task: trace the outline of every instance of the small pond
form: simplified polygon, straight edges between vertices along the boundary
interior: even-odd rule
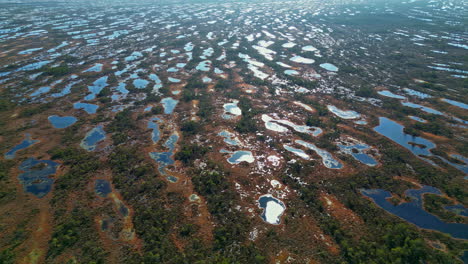
[[[319,66],[324,69],[329,71],[336,72],[340,69],[339,68],[332,64],[328,63],[322,63],[324,64],[320,64]]]
[[[109,181],[101,179],[97,179],[95,182],[95,188],[94,188],[97,195],[104,198],[106,197],[112,192],[112,188],[110,183],[109,182]]]
[[[162,105],[163,103],[164,113],[167,114],[172,114],[178,102],[178,100],[176,100],[170,97],[168,97],[161,100]]]
[[[396,94],[395,94],[392,92],[388,90],[384,90],[376,92],[380,95],[391,98],[403,100],[407,98],[406,97]]]
[[[65,116],[63,117],[55,115],[53,115],[48,117],[49,122],[51,123],[54,128],[63,129],[61,128],[66,128],[72,125],[76,122],[77,122],[77,118],[76,118],[72,116]]]
[[[5,154],[4,157],[6,159],[14,159],[18,151],[25,149],[36,143],[40,142],[40,140],[34,140],[32,139],[30,134],[26,133],[25,135],[25,139],[19,144],[14,147]]]
[[[107,82],[108,78],[109,77],[105,76],[100,78],[93,83],[93,85],[88,86],[88,91],[89,89],[90,94],[85,97],[85,100],[94,100],[96,97],[108,84]]]
[[[56,173],[56,170],[59,165],[60,164],[50,160],[38,160],[34,158],[29,158],[20,164],[19,169],[24,173],[19,174],[18,178],[20,182],[23,186],[25,192],[31,193],[37,197],[41,198],[48,194],[51,190],[55,179],[48,177]]]
[[[357,119],[361,117],[362,116],[358,113],[354,111],[348,110],[343,110],[339,109],[335,106],[331,105],[327,105],[328,110],[337,116],[343,119]]]
[[[250,163],[254,162],[255,159],[251,151],[236,151],[232,153],[232,155],[228,158],[228,162],[231,164],[238,164],[242,162],[246,162]]]
[[[371,147],[365,144],[361,144],[347,145],[337,144],[340,149],[340,150],[347,154],[351,155],[357,160],[364,164],[372,167],[378,165],[378,162],[371,156],[365,153],[366,150],[370,150],[372,148]]]
[[[106,135],[102,125],[101,125],[94,128],[87,133],[85,137],[81,142],[80,146],[86,150],[88,151],[92,151],[96,150],[97,144],[102,141],[106,138]]]
[[[314,151],[315,152],[322,158],[322,162],[325,167],[331,169],[341,169],[343,166],[339,161],[334,158],[332,154],[325,150],[321,149],[317,147],[313,144],[302,140],[295,140],[296,143],[302,146]]]
[[[75,103],[74,106],[75,109],[82,109],[89,114],[94,114],[96,113],[99,106],[94,104],[85,103],[77,102],[79,103]]]
[[[160,133],[158,121],[159,122],[162,120],[156,117],[151,119],[148,122],[147,128],[148,126],[148,128],[153,130],[151,138],[152,138],[153,144],[156,144],[160,139]]]
[[[284,203],[280,200],[276,198],[269,194],[260,197],[257,202],[258,202],[258,207],[264,210],[261,216],[262,219],[269,224],[278,225],[281,223],[281,217],[284,213],[286,209],[286,207]]]

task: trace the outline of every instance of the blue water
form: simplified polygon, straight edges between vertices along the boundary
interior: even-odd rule
[[[467,104],[452,100],[448,99],[445,99],[445,98],[441,100],[450,104],[464,109],[468,109],[468,105]]]
[[[104,76],[95,81],[92,86],[88,86],[88,90],[89,90],[91,94],[87,95],[85,98],[85,100],[93,100],[95,99],[97,94],[99,94],[102,90],[104,88],[107,86],[108,86],[107,79],[108,81],[108,77],[106,76]]]
[[[152,140],[155,145],[160,139],[160,133],[158,121],[161,121],[161,119],[154,117],[156,118],[153,118],[149,121],[147,126],[148,128],[153,130],[152,133]]]
[[[207,77],[203,77],[202,79],[203,83],[209,83],[213,80],[211,78]]]
[[[38,160],[34,158],[29,158],[20,164],[19,169],[24,172],[19,175],[18,178],[20,182],[23,186],[25,192],[31,193],[37,197],[41,198],[48,194],[50,191],[55,180],[48,176],[55,174],[57,168],[59,164],[53,161],[47,160]]]
[[[456,204],[458,205],[446,206],[443,208],[449,211],[453,212],[461,216],[463,216],[468,217],[468,208],[467,208],[460,204]]]
[[[242,161],[238,160],[240,159],[244,156],[252,156],[252,152],[248,151],[237,151],[233,153],[229,159],[228,157],[228,162],[232,164],[238,164]]]
[[[171,151],[169,152],[173,152],[175,148],[175,144],[176,144],[179,138],[178,134],[176,133],[174,133],[174,135],[173,133],[165,143],[164,146],[168,148]]]
[[[468,251],[465,251],[463,255],[461,256],[461,260],[462,260],[464,264],[468,264]]]
[[[414,116],[407,116],[411,119],[422,123],[426,123],[428,122],[424,119]]]
[[[0,72],[0,77],[4,77],[9,75],[11,72]]]
[[[408,135],[403,132],[403,126],[391,120],[384,117],[380,117],[380,125],[373,129],[380,134],[385,136],[390,139],[409,150],[415,155],[435,166],[437,166],[434,162],[428,159],[419,156],[419,155],[430,156],[434,156],[438,158],[442,161],[465,173],[468,173],[468,165],[463,163],[463,165],[451,162],[440,156],[434,155],[429,151],[437,146],[434,143],[426,139],[420,137]],[[427,146],[423,148],[409,144],[411,142]],[[463,161],[463,158],[459,155],[451,156],[459,159]]]
[[[77,118],[70,116],[61,117],[56,115],[55,115],[47,117],[49,121],[53,126],[55,128],[59,128],[59,129],[68,127],[74,124],[77,120]]]
[[[51,94],[52,97],[57,98],[62,97],[71,93],[71,89],[73,85],[77,83],[78,82],[73,82],[65,86],[61,92],[57,93]]]
[[[25,134],[25,139],[19,144],[14,147],[4,155],[4,158],[7,159],[14,159],[16,155],[16,152],[27,148],[36,143],[40,142],[40,140],[32,140],[30,134]]]
[[[408,94],[419,98],[422,99],[429,98],[433,97],[431,95],[414,90],[407,88],[402,89]]]
[[[172,67],[168,69],[167,68],[167,72],[174,73],[179,71],[179,69],[175,67]]]
[[[116,88],[118,92],[122,93],[123,94],[128,94],[129,92],[126,88],[126,84],[124,83],[119,83],[118,87]]]
[[[40,69],[42,67],[52,62],[53,61],[47,60],[46,61],[42,61],[33,63],[22,67],[16,70],[17,71],[28,71]]]
[[[130,56],[126,57],[125,60],[127,62],[136,60],[142,57],[144,55],[140,52],[133,52]]]
[[[167,175],[165,168],[170,165],[173,165],[175,162],[172,157],[174,155],[175,145],[180,137],[175,133],[174,132],[164,144],[165,147],[169,149],[169,151],[165,152],[150,152],[149,154],[151,158],[155,160],[158,164],[158,170],[162,175],[166,175],[168,180],[175,183],[177,178],[173,176]]]
[[[171,152],[151,152],[150,155],[151,159],[152,158],[157,162],[159,166],[159,170],[162,174],[166,175],[165,168],[166,167],[175,163],[175,162],[172,158],[173,153]]]
[[[31,54],[36,51],[42,50],[44,48],[31,48],[33,49],[24,50],[20,52],[17,53],[20,55],[27,55]]]
[[[126,89],[126,84],[122,82],[120,83],[119,84],[117,88],[116,86],[116,90],[121,94],[114,93],[111,97],[112,100],[114,101],[118,100],[130,92]]]
[[[328,63],[324,63],[319,65],[320,67],[329,71],[333,71],[334,72],[338,71],[338,67],[335,66],[335,65]]]
[[[168,78],[169,82],[176,83],[182,82],[180,81],[182,80],[175,78],[170,77]]]
[[[57,50],[66,46],[70,44],[66,41],[63,41],[61,44],[54,48],[48,50],[47,52],[52,53],[56,52]]]
[[[387,191],[379,189],[365,190],[361,190],[362,194],[370,198],[379,206],[388,212],[397,216],[421,228],[434,230],[449,234],[456,238],[468,239],[468,225],[455,223],[445,223],[435,216],[425,211],[422,206],[422,194],[424,193],[441,194],[438,189],[428,186],[424,186],[420,189],[411,189],[406,191],[405,195],[411,198],[411,202],[405,202],[395,206],[386,199],[392,197],[391,193]]]
[[[101,125],[94,128],[87,133],[85,137],[82,141],[80,145],[81,145],[81,147],[88,151],[92,151],[96,150],[97,145],[99,142],[104,140],[106,136],[105,132],[103,129],[102,125]]]
[[[117,204],[118,206],[118,210],[121,215],[125,217],[127,217],[129,214],[129,209],[120,201],[118,201]]]
[[[299,73],[298,71],[294,70],[286,70],[283,72],[287,75],[294,76],[294,75],[298,75]]]
[[[220,132],[219,131],[218,135],[224,137],[224,142],[230,145],[234,145],[237,146],[241,143],[236,139],[235,135],[225,130],[224,130]]]
[[[163,105],[164,109],[164,113],[167,114],[172,114],[178,102],[178,100],[176,100],[170,97],[160,100]]]
[[[369,148],[371,147],[365,144],[360,144],[349,146],[338,144],[338,147],[343,150],[347,150],[354,158],[362,163],[367,165],[370,166],[376,166],[378,163],[374,158],[364,153],[363,154],[363,150],[371,149]],[[356,152],[356,153],[351,150],[355,149],[359,152]]]
[[[266,217],[267,209],[267,203],[271,201],[272,201],[278,204],[285,209],[286,209],[286,207],[282,201],[271,196],[265,195],[263,196],[262,196],[258,199],[259,207],[263,209],[263,213],[262,213],[261,217],[266,223],[267,221]],[[281,217],[280,215],[280,220],[275,223],[276,224],[280,224]]]
[[[111,35],[106,36],[105,38],[112,40],[113,40],[121,36],[121,35],[125,35],[129,33],[129,31],[127,30],[118,30],[114,31]]]
[[[384,91],[380,91],[377,93],[383,96],[397,99],[406,99],[406,97],[392,93],[393,92],[386,90],[382,90]]]
[[[432,142],[423,138],[406,134],[403,132],[404,126],[401,125],[389,119],[384,117],[379,117],[380,125],[374,128],[375,131],[384,136],[388,138],[409,150],[414,154],[418,156],[421,155],[432,156],[430,150],[437,146]],[[409,144],[409,142],[413,142],[419,144],[425,145],[427,148],[421,148],[421,147]]]
[[[88,69],[82,72],[85,72],[83,73],[92,72],[101,72],[102,70],[103,64],[98,63],[96,64],[92,67],[91,67]]]
[[[95,193],[101,197],[107,197],[108,195],[108,194],[112,192],[112,188],[108,180],[97,179],[95,182]]]
[[[166,177],[167,180],[173,183],[176,183],[178,180],[178,178],[174,176],[170,175]]]
[[[188,52],[192,51],[194,47],[194,45],[190,42],[188,43],[184,46],[184,50]]]
[[[468,167],[467,160],[460,157],[462,156],[459,155],[451,155],[452,157],[457,159],[461,161],[464,161],[464,164],[455,163],[448,160],[442,157],[438,156],[436,156],[444,162],[465,173],[466,174],[468,174]]]
[[[88,113],[89,114],[95,114],[97,110],[99,107],[98,105],[85,103],[77,102],[79,103],[75,103],[74,106],[75,109],[82,109]]]
[[[51,87],[47,86],[43,87],[41,87],[37,89],[37,90],[32,93],[31,94],[32,97],[36,97],[45,93],[48,93],[51,89]]]
[[[133,81],[133,86],[134,84],[135,88],[142,89],[146,88],[149,83],[147,80],[141,79],[137,79]]]
[[[159,77],[155,74],[151,74],[150,73],[149,78],[157,84],[161,84],[161,81]]]
[[[402,105],[413,108],[419,109],[425,112],[437,115],[444,115],[443,113],[434,109],[428,107],[413,103],[409,102],[402,102]]]

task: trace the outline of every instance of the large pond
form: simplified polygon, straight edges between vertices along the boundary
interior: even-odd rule
[[[468,173],[468,165],[465,157],[455,154],[452,155],[452,158],[455,158],[461,161],[464,164],[455,163],[448,160],[440,156],[434,155],[429,151],[437,146],[434,143],[424,138],[420,137],[414,136],[404,133],[404,126],[397,123],[396,122],[384,117],[379,117],[380,122],[379,126],[375,127],[374,130],[380,134],[388,138],[409,150],[415,155],[419,157],[433,165],[435,165],[432,161],[428,159],[420,156],[434,156],[438,158],[444,162],[465,173]]]
[[[37,197],[41,198],[48,194],[51,190],[55,179],[48,177],[56,173],[56,170],[59,165],[60,164],[50,160],[38,160],[34,158],[29,158],[20,164],[19,169],[24,173],[19,174],[18,178],[23,186],[25,192],[31,193]]]
[[[26,133],[28,134],[25,134],[25,138],[21,143],[17,145],[7,152],[4,156],[5,159],[14,159],[18,151],[25,149],[36,143],[41,142],[38,140],[34,140],[32,139],[30,134]]]
[[[404,126],[397,123],[396,122],[384,117],[379,117],[380,125],[373,129],[380,134],[388,138],[409,150],[414,154],[418,156],[421,155],[430,156],[433,154],[429,151],[437,146],[434,143],[428,140],[421,137],[414,136],[404,133]]]
[[[58,129],[66,128],[74,124],[77,120],[78,119],[72,116],[66,116],[62,117],[55,115],[53,115],[48,117],[49,122],[51,123],[54,128],[60,128]]]
[[[269,194],[261,196],[258,200],[258,207],[264,210],[261,216],[262,219],[269,224],[278,225],[281,223],[281,217],[286,209],[286,207],[282,201],[276,198]]]
[[[387,191],[379,189],[361,190],[362,194],[370,198],[380,207],[390,213],[400,217],[405,220],[421,228],[434,230],[449,234],[456,238],[468,239],[468,225],[456,223],[448,223],[444,222],[437,217],[425,211],[423,207],[423,193],[429,193],[439,195],[442,193],[437,189],[429,186],[424,186],[420,189],[411,189],[406,191],[405,195],[412,199],[411,201],[402,203],[395,205],[387,200],[388,198],[393,197],[391,193]]]

